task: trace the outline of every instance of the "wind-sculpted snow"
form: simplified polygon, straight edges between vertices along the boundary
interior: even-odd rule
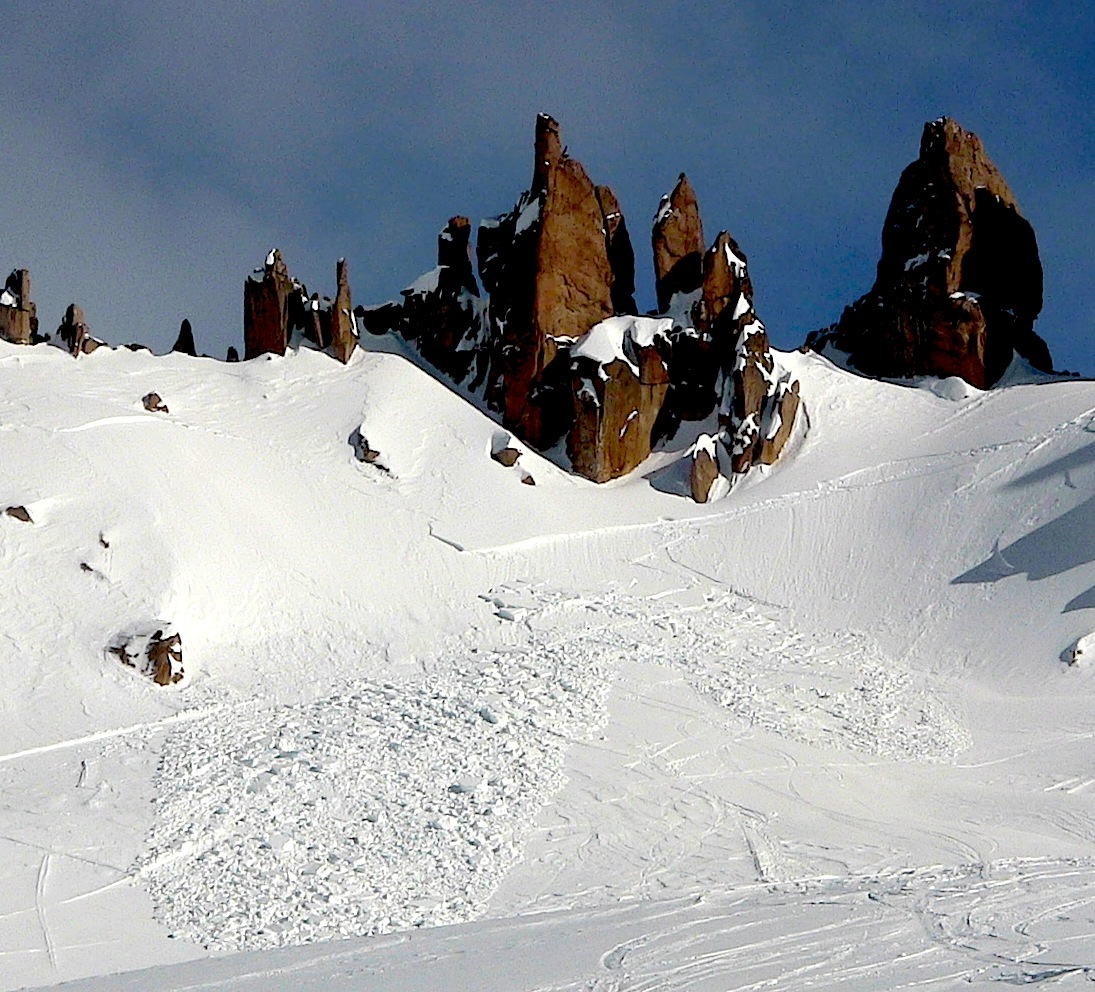
[[[475,917],[507,869],[521,856],[522,843],[540,808],[561,785],[563,758],[569,740],[589,735],[602,719],[608,672],[598,659],[607,649],[576,657],[564,646],[540,643],[534,653],[472,655],[453,666],[452,673],[401,685],[363,680],[340,693],[305,705],[277,707],[190,723],[166,740],[159,777],[158,819],[142,871],[156,903],[158,917],[177,934],[216,948],[253,948],[463,921]]]

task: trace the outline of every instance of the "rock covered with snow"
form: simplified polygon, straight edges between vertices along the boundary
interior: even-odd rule
[[[672,319],[617,315],[597,324],[571,348],[571,357],[574,422],[567,439],[567,451],[574,471],[595,482],[605,482],[630,472],[650,455],[657,420],[671,382],[665,356]]]
[[[181,681],[184,677],[181,635],[169,626],[162,626],[151,632],[128,632],[120,635],[108,649],[109,653],[117,658],[126,666],[136,669],[138,673],[161,686],[173,685]]]
[[[652,240],[657,297],[659,312],[668,312],[675,294],[690,294],[700,287],[705,243],[702,224],[695,192],[686,175],[681,173],[672,191],[663,196],[653,221]]]
[[[708,434],[701,434],[692,448],[689,481],[692,498],[696,503],[705,503],[710,499],[714,486],[721,476],[716,439]]]
[[[6,280],[3,290],[0,294],[0,339],[17,344],[32,344],[38,331],[38,322],[35,305],[31,299],[31,286],[29,270],[18,269],[12,271]]]
[[[401,301],[358,310],[364,326],[373,333],[396,331],[419,351],[425,360],[454,381],[478,390],[485,379],[489,356],[486,346],[486,313],[473,272],[470,250],[471,222],[466,216],[453,216],[438,236],[437,265],[401,291]]]
[[[925,124],[918,158],[905,169],[895,190],[882,232],[882,252],[872,291],[846,309],[836,325],[810,336],[809,344],[820,350],[830,344],[848,354],[852,365],[871,376],[958,376],[978,388],[988,388],[1000,379],[1016,351],[1039,370],[1052,371],[1049,349],[1032,328],[1042,306],[1042,270],[1033,228],[1023,217],[1006,181],[987,155],[980,139],[947,117]]]

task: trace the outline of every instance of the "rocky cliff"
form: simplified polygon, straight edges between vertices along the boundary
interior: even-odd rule
[[[882,232],[882,253],[874,286],[866,295],[846,309],[837,324],[811,336],[807,343],[821,350],[831,345],[848,354],[852,366],[870,375],[896,377],[924,375],[958,376],[980,389],[997,383],[1016,352],[1042,371],[1053,369],[1048,348],[1032,327],[1042,307],[1042,270],[1033,228],[1022,216],[1014,195],[977,136],[947,117],[925,124],[918,158],[905,169],[894,193]]]

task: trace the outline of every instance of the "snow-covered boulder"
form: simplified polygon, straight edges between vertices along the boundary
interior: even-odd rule
[[[136,669],[138,673],[161,686],[173,685],[181,681],[184,675],[181,634],[166,624],[151,631],[130,631],[119,635],[108,649],[108,653],[118,658],[125,666]]]
[[[574,422],[567,439],[567,451],[574,471],[594,481],[603,483],[635,469],[651,452],[655,426],[669,388],[669,374],[664,356],[672,320],[668,318],[617,316],[598,323],[571,348]]]
[[[821,351],[830,345],[849,355],[851,364],[868,375],[898,377],[957,375],[981,390],[999,381],[1016,351],[1042,372],[1053,369],[1048,347],[1032,328],[1042,306],[1042,270],[1033,228],[1020,214],[1016,199],[977,136],[946,117],[925,125],[918,158],[905,169],[895,190],[882,233],[882,254],[872,291],[846,309],[837,324],[810,336],[807,343]]]

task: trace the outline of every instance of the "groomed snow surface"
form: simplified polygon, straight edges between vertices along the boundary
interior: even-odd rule
[[[1091,655],[1095,622],[1095,383],[1075,381],[1030,383],[1016,366],[1006,388],[985,393],[936,379],[905,386],[856,378],[816,356],[778,356],[801,383],[808,414],[786,460],[703,507],[683,497],[695,436],[684,431],[629,478],[598,487],[525,450],[517,470],[491,460],[499,427],[423,371],[392,339],[369,339],[346,368],[310,350],[238,364],[101,349],[76,361],[56,349],[0,345],[0,506],[25,505],[32,522],[0,514],[0,989],[58,984],[85,990],[765,989],[948,989],[998,981],[1084,988],[1095,971],[1095,714]],[[124,632],[169,627],[182,635],[185,681],[157,688],[104,650]],[[171,413],[145,413],[139,398],[154,389]],[[380,458],[359,463],[351,440],[359,433]]]

